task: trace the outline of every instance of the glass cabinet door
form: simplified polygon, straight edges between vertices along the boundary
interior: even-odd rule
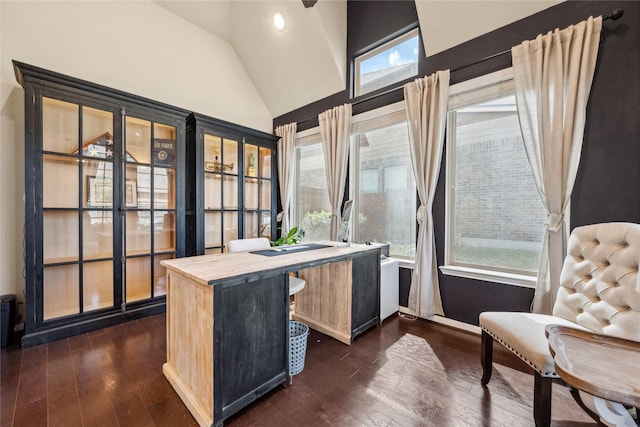
[[[126,212],[124,220],[125,284],[125,302],[129,303],[166,294],[165,271],[159,262],[176,257],[176,157],[177,129],[173,126],[131,116],[125,118],[125,167],[122,204]]]
[[[114,206],[113,175],[114,157],[113,144],[113,112],[47,97],[43,97],[42,104],[42,237],[42,284],[42,320],[47,321],[66,316],[114,306],[113,223]]]
[[[186,120],[186,156],[194,168],[186,177],[186,188],[192,190],[185,198],[188,212],[185,219],[186,227],[193,236],[187,247],[188,255],[224,253],[227,243],[232,240],[262,236],[271,240],[272,229],[275,233],[274,193],[272,176],[275,168],[274,162],[277,138],[273,135],[192,113]]]
[[[238,214],[239,210],[238,195],[238,153],[239,145],[238,141],[205,133],[203,137],[204,141],[204,236],[205,253],[220,253],[228,241],[238,239]]]
[[[272,150],[266,147],[250,144],[245,144],[244,149],[245,164],[244,187],[244,205],[245,209],[244,224],[244,238],[264,237],[271,240],[271,210],[272,206],[271,199],[272,196],[271,191],[272,186],[271,175]]]
[[[161,261],[186,255],[186,199],[193,194],[185,191],[186,176],[185,111],[175,107],[13,60],[16,78],[24,90],[24,193],[25,217],[24,242],[25,286],[23,346],[28,347],[129,320],[133,311],[139,317],[157,313],[163,309],[166,299],[165,270]]]

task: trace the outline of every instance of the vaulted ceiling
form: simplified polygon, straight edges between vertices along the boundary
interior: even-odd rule
[[[194,0],[154,0],[161,6],[231,45],[243,64],[271,114],[275,117],[345,89],[347,66],[346,50],[347,6],[345,0],[320,0],[312,8],[305,8],[301,1],[289,0]],[[432,55],[555,5],[563,0],[533,0],[511,1],[417,0],[416,4],[426,55]],[[272,23],[272,15],[278,11],[287,19],[284,31],[276,31]]]

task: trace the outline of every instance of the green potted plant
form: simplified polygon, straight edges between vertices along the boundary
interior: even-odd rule
[[[287,235],[282,236],[276,240],[270,242],[272,246],[278,246],[298,244],[304,236],[305,233],[303,229],[296,226],[290,229]]]

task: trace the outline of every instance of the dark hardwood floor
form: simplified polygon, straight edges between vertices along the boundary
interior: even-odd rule
[[[481,369],[479,359],[480,337],[426,321],[393,317],[356,339],[351,347],[316,332],[310,334],[305,368],[288,387],[279,387],[226,422],[230,426],[468,426],[533,426],[532,414],[533,378],[526,365],[503,351],[496,351],[493,378],[486,389],[480,385]],[[90,426],[193,426],[198,425],[161,373],[165,357],[165,316],[157,315],[23,350],[15,344],[1,351],[1,426]],[[563,386],[553,385],[553,426],[591,426],[596,425],[578,406]]]

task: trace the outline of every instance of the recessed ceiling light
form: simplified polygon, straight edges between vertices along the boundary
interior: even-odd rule
[[[276,29],[280,31],[284,30],[286,24],[284,16],[279,12],[275,12],[273,15],[273,23]]]

